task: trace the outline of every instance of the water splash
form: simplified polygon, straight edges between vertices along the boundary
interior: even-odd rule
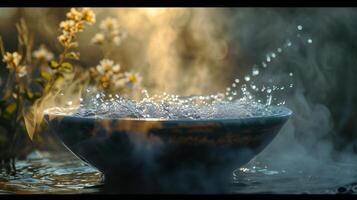
[[[149,95],[148,91],[142,90],[142,99],[137,101],[129,99],[117,94],[112,94],[106,95],[103,93],[99,93],[92,89],[87,89],[81,98],[79,110],[69,113],[79,117],[103,117],[120,118],[124,117],[139,118],[181,119],[201,119],[224,118],[232,118],[253,117],[277,114],[283,114],[286,110],[278,108],[285,105],[285,99],[278,101],[277,94],[293,88],[293,72],[286,73],[290,81],[285,85],[278,85],[274,84],[273,80],[269,79],[268,84],[258,84],[257,80],[263,75],[265,70],[268,70],[270,65],[274,65],[277,59],[281,56],[289,49],[300,43],[308,44],[312,44],[312,39],[303,33],[303,26],[298,24],[297,28],[298,32],[295,39],[288,39],[279,47],[274,51],[267,53],[264,60],[260,65],[256,64],[252,65],[252,71],[243,77],[243,83],[236,77],[230,87],[227,87],[225,92],[212,95],[200,96],[181,96],[164,93],[160,95]],[[64,114],[63,109],[48,109],[46,113],[55,114]],[[66,104],[69,108],[72,104],[71,100]]]

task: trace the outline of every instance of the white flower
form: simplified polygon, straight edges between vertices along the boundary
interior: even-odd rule
[[[19,66],[16,70],[16,74],[21,78],[25,76],[26,74],[27,76],[27,67],[25,66]]]
[[[96,18],[95,14],[91,8],[83,8],[82,11],[82,17],[83,17],[82,19],[89,24],[91,24],[95,23],[96,19]]]
[[[114,61],[107,59],[103,59],[102,61],[101,59],[99,66],[98,64],[96,68],[99,73],[103,75],[104,74],[112,70],[112,69],[114,65]]]
[[[6,66],[9,70],[10,69],[17,67],[20,63],[22,57],[19,53],[15,52],[11,53],[10,52],[6,52],[4,56],[3,57],[3,62],[4,62],[8,65]]]
[[[129,72],[125,72],[124,75],[126,84],[131,88],[135,88],[139,86],[142,80],[142,77],[137,73]]]
[[[96,44],[100,44],[98,45],[103,44],[104,40],[105,39],[104,34],[100,33],[98,33],[92,38],[91,43]]]
[[[117,30],[119,26],[118,27],[118,23],[116,19],[111,17],[109,17],[105,19],[101,22],[100,27],[102,30],[106,31],[110,31]]]
[[[42,44],[39,49],[33,52],[33,57],[37,59],[38,60],[44,61],[48,61],[52,60],[54,56],[53,53],[52,53],[46,49]]]

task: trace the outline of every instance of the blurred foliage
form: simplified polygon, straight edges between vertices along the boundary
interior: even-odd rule
[[[107,92],[117,91],[116,89],[129,92],[139,88],[141,78],[137,73],[125,72],[121,72],[118,64],[114,65],[114,61],[110,60],[110,50],[115,46],[119,45],[123,37],[122,32],[118,31],[115,19],[107,19],[101,23],[101,27],[108,43],[98,42],[98,35],[94,36],[93,43],[104,47],[102,49],[104,57],[97,67],[92,67],[90,71],[86,68],[79,65],[80,54],[76,49],[78,46],[77,38],[79,33],[84,31],[86,25],[92,25],[96,22],[95,14],[92,9],[88,8],[78,9],[73,8],[66,14],[67,19],[60,22],[59,26],[60,34],[57,39],[62,47],[62,51],[57,56],[43,44],[39,45],[38,49],[33,50],[34,44],[34,35],[30,30],[23,18],[16,25],[18,36],[17,41],[18,45],[17,51],[9,52],[5,50],[4,43],[0,36],[0,45],[2,60],[6,64],[7,73],[0,98],[0,170],[5,168],[8,173],[16,173],[15,164],[15,158],[25,158],[27,154],[35,148],[41,148],[44,144],[52,146],[56,143],[53,137],[39,134],[34,135],[35,131],[44,131],[46,124],[43,123],[37,124],[38,120],[42,121],[42,116],[38,116],[30,109],[44,109],[40,106],[48,101],[50,96],[56,96],[68,86],[73,78],[80,79],[90,73],[91,78],[90,82],[100,90]],[[84,81],[77,87],[82,87],[87,83]],[[75,91],[80,94],[80,89]],[[59,105],[52,104],[54,107]],[[131,89],[123,89],[127,87]],[[31,142],[32,138],[35,142]]]

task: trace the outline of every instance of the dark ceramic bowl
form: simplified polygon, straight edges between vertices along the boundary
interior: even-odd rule
[[[232,182],[232,171],[248,162],[269,144],[292,113],[288,108],[282,108],[286,110],[281,114],[263,117],[232,119],[182,120],[144,119],[122,118],[116,119],[82,118],[70,116],[58,116],[48,122],[52,130],[69,150],[86,162],[103,172],[105,179],[105,188],[111,188],[106,191],[118,193],[219,193],[226,192]]]

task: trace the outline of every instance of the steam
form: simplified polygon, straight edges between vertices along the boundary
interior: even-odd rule
[[[357,13],[354,8],[298,8],[294,9],[284,8],[273,9],[263,8],[238,8],[196,9],[179,8],[171,9],[162,8],[158,9],[126,9],[112,9],[113,14],[117,15],[121,24],[128,30],[129,36],[120,50],[117,50],[118,59],[122,58],[123,66],[132,66],[146,75],[146,83],[154,93],[166,91],[175,94],[188,95],[220,92],[237,77],[242,79],[252,65],[265,59],[266,53],[277,49],[287,40],[292,40],[292,48],[283,52],[281,57],[272,62],[267,69],[262,72],[260,83],[265,84],[270,78],[275,83],[285,83],[288,72],[293,71],[294,88],[279,96],[285,99],[288,107],[293,110],[294,115],[273,142],[257,159],[269,158],[267,162],[272,165],[294,166],[311,173],[323,173],[324,166],[354,160],[353,152],[357,149],[357,140],[348,141],[348,133],[352,138],[357,136],[355,125],[356,111],[355,101],[357,90],[353,87],[356,85],[357,63],[356,48],[357,29],[356,25]],[[33,121],[25,124],[32,130],[34,125]],[[45,106],[38,106],[41,117]],[[302,33],[296,29],[300,24],[304,28]],[[351,177],[340,177],[347,183]],[[86,60],[91,56],[89,52],[87,59],[85,54],[81,59]],[[106,14],[106,9],[98,9],[98,15],[102,10]],[[36,122],[37,117],[28,117]]]
[[[30,138],[33,139],[34,134],[41,129],[41,125],[43,121],[44,115],[49,112],[53,114],[58,113],[63,113],[70,114],[77,110],[80,106],[80,101],[82,94],[82,90],[87,87],[88,83],[88,73],[81,74],[83,75],[74,74],[67,76],[65,80],[58,85],[59,88],[66,88],[62,90],[57,90],[53,89],[39,99],[35,101],[33,105],[24,110],[24,119],[27,132]]]
[[[287,101],[287,106],[293,110],[294,115],[272,144],[262,153],[260,158],[268,157],[270,163],[279,163],[288,167],[294,165],[313,173],[318,173],[323,166],[354,160],[353,151],[356,147],[356,140],[347,141],[345,135],[350,134],[356,136],[356,130],[353,121],[356,117],[354,100],[357,92],[352,86],[357,83],[352,74],[356,74],[357,57],[355,53],[356,46],[353,42],[357,35],[355,21],[357,15],[354,9],[346,8],[303,8],[291,9],[243,8],[219,9],[203,9],[153,10],[141,10],[142,16],[138,16],[136,9],[125,9],[116,12],[123,25],[127,27],[129,34],[141,35],[141,43],[148,44],[141,54],[146,58],[147,64],[140,63],[141,67],[146,65],[150,84],[159,91],[181,92],[181,94],[221,91],[237,76],[241,78],[249,70],[252,65],[265,59],[266,53],[276,49],[287,40],[292,40],[292,48],[284,52],[280,58],[270,64],[269,68],[263,72],[261,83],[267,82],[270,78],[275,83],[283,83],[289,71],[293,72],[294,89],[280,96]],[[304,29],[300,34],[297,28],[300,24]],[[346,181],[350,181],[348,177],[340,177]],[[348,124],[352,124],[350,129],[345,128]],[[142,32],[148,33],[143,36]],[[143,30],[152,30],[147,32]]]

